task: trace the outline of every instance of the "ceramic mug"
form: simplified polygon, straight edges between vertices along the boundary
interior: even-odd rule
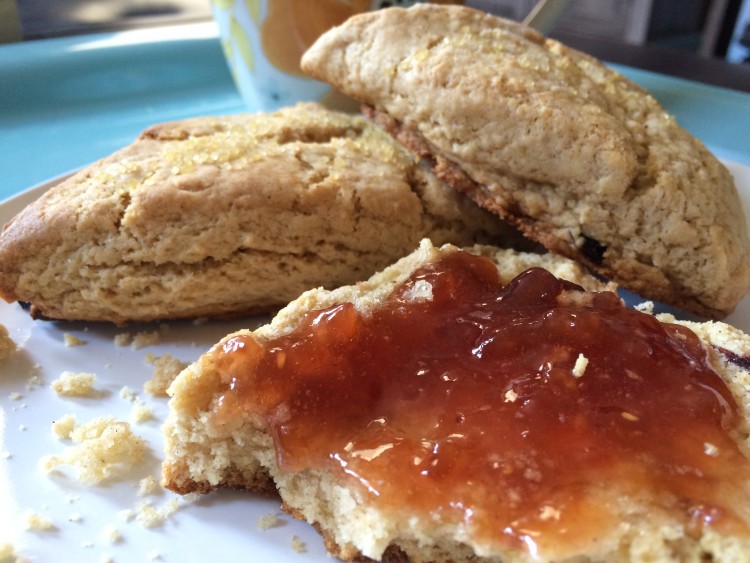
[[[407,6],[417,2],[413,1],[390,2],[370,0],[212,0],[212,11],[218,26],[223,49],[235,82],[249,110],[256,111],[267,111],[294,104],[299,101],[318,101],[331,108],[349,111],[357,110],[356,104],[326,84],[306,77],[298,67],[301,56],[320,34],[357,13],[393,5]]]

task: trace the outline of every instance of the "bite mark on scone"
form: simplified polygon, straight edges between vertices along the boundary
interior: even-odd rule
[[[302,515],[320,530],[326,536],[326,544],[332,553],[346,558],[355,557],[364,553],[371,556],[388,557],[390,552],[386,551],[384,556],[380,550],[385,545],[377,544],[377,550],[371,550],[374,542],[371,538],[376,537],[380,530],[375,530],[366,524],[362,526],[362,541],[358,544],[362,552],[350,543],[350,539],[356,535],[347,531],[335,534],[330,532],[340,526],[347,525],[350,520],[355,518],[355,512],[368,523],[367,514],[363,514],[362,503],[353,502],[351,506],[341,500],[341,496],[335,486],[329,489],[330,481],[318,482],[325,474],[318,473],[318,469],[312,468],[305,464],[301,465],[298,474],[296,469],[289,469],[293,465],[281,466],[274,459],[282,460],[287,464],[294,464],[293,457],[285,455],[288,450],[282,450],[286,452],[276,459],[273,454],[273,446],[265,442],[258,450],[248,447],[239,447],[240,444],[248,444],[253,438],[253,432],[260,431],[254,426],[241,426],[249,418],[246,414],[247,411],[254,412],[254,407],[248,407],[251,401],[263,396],[269,388],[265,391],[248,382],[252,379],[251,375],[259,364],[254,361],[252,339],[267,350],[274,350],[273,354],[283,353],[286,361],[290,358],[289,349],[284,349],[284,346],[294,342],[294,338],[289,338],[294,327],[304,319],[319,318],[321,326],[326,323],[322,319],[321,311],[331,311],[345,304],[353,303],[355,307],[362,307],[362,314],[374,316],[372,302],[387,298],[387,296],[398,295],[398,306],[403,308],[405,300],[421,307],[434,300],[413,299],[407,286],[398,286],[404,281],[396,276],[394,271],[390,270],[388,275],[379,276],[376,281],[364,283],[356,287],[346,288],[346,292],[340,290],[335,297],[320,291],[312,291],[276,318],[272,324],[252,334],[248,331],[230,335],[214,348],[212,353],[203,357],[199,363],[193,365],[180,376],[173,386],[171,392],[173,397],[171,406],[170,419],[165,427],[168,444],[171,439],[171,444],[167,448],[167,460],[165,464],[165,476],[168,484],[175,481],[178,487],[185,487],[185,481],[194,480],[200,487],[205,482],[205,474],[216,476],[216,470],[222,471],[225,461],[212,456],[211,452],[216,451],[216,444],[220,444],[226,434],[228,447],[232,448],[234,459],[241,461],[247,461],[255,456],[264,464],[268,463],[271,475],[279,484],[279,489],[285,501],[292,505],[285,507],[288,511]],[[642,371],[642,366],[636,367],[637,362],[631,361],[618,364],[609,374],[606,366],[612,364],[608,360],[602,361],[602,357],[611,358],[617,356],[618,352],[612,349],[612,335],[607,330],[599,331],[601,318],[608,318],[606,314],[598,312],[582,313],[585,306],[597,298],[590,295],[582,294],[576,289],[570,293],[564,293],[564,298],[558,295],[558,299],[563,299],[562,306],[567,307],[575,303],[583,308],[572,315],[577,321],[571,324],[585,331],[584,325],[588,324],[588,334],[593,338],[591,346],[570,345],[570,341],[565,340],[566,344],[560,345],[553,343],[550,346],[549,362],[546,367],[538,369],[550,370],[546,374],[545,384],[540,384],[543,389],[554,378],[561,378],[558,382],[561,388],[570,388],[580,385],[586,387],[592,384],[592,379],[601,378],[603,396],[608,406],[612,401],[612,395],[608,394],[611,389],[612,379],[609,378],[618,372],[616,377],[624,390],[633,389],[634,384],[640,386],[640,391],[648,396],[649,389],[645,389],[640,383],[629,383],[633,381],[642,382],[649,379],[640,376],[649,373],[654,373],[650,368],[647,372]],[[641,499],[647,497],[648,493],[641,492],[647,488],[640,479],[641,475],[645,480],[646,476],[639,473],[636,482],[637,487],[633,489],[626,488],[629,492],[620,497],[616,492],[611,499],[604,498],[610,493],[609,489],[603,491],[603,496],[597,496],[598,485],[594,485],[592,491],[594,495],[592,507],[607,506],[606,510],[622,511],[625,515],[620,519],[615,517],[611,528],[606,528],[617,538],[614,542],[605,541],[601,553],[597,552],[601,559],[616,558],[618,553],[627,560],[629,554],[633,559],[643,541],[639,535],[643,527],[648,527],[649,541],[654,540],[660,550],[661,555],[673,553],[680,554],[690,550],[695,553],[703,553],[712,548],[700,543],[689,531],[686,535],[679,531],[675,532],[671,530],[680,530],[679,525],[673,527],[670,520],[669,529],[666,533],[661,525],[662,518],[671,518],[672,510],[681,511],[685,508],[688,521],[691,517],[688,504],[680,502],[675,503],[670,495],[666,502],[665,514],[661,512],[662,505],[654,504],[654,515],[649,508],[642,510],[640,505]],[[317,350],[321,355],[297,351],[301,355],[296,358],[316,358],[315,367],[311,367],[311,372],[305,372],[305,377],[296,377],[294,366],[306,365],[305,361],[286,364],[279,364],[278,357],[272,359],[264,366],[270,366],[269,370],[288,370],[292,373],[283,373],[284,377],[277,377],[276,372],[270,377],[261,376],[264,385],[271,385],[272,395],[277,400],[282,391],[285,382],[295,382],[292,387],[299,383],[304,390],[306,384],[315,380],[314,388],[328,389],[327,383],[334,383],[325,379],[330,377],[328,369],[335,371],[328,363],[335,355],[332,351],[334,347],[329,345],[322,346],[318,345]],[[611,409],[607,407],[602,410],[596,408],[593,410],[605,417],[612,417],[613,424],[619,424],[637,429],[647,426],[651,432],[656,424],[658,429],[679,434],[680,430],[678,426],[659,423],[663,420],[670,421],[672,415],[662,415],[663,419],[654,412],[648,412],[647,407],[640,408],[642,401],[636,400],[628,405],[621,404],[619,408]],[[355,481],[364,475],[357,470],[365,465],[356,465],[362,460],[367,460],[368,464],[374,459],[370,457],[371,447],[378,444],[392,446],[392,434],[385,432],[385,439],[378,433],[377,438],[383,441],[361,443],[362,448],[355,445],[351,447],[352,441],[342,437],[340,446],[346,454],[342,453],[341,459],[346,459],[347,465],[341,465],[349,470]],[[531,380],[525,378],[516,380],[512,387],[501,386],[500,394],[497,398],[494,407],[489,409],[494,413],[498,406],[523,409],[525,405],[533,403],[527,402],[529,389],[524,386]],[[388,537],[411,553],[417,553],[424,554],[429,552],[419,550],[430,550],[434,547],[431,543],[426,548],[421,541],[419,546],[411,544],[412,539],[409,535],[413,519],[418,517],[410,510],[405,510],[403,525],[394,526],[393,530],[389,530],[393,535]],[[553,427],[559,429],[563,427],[569,428],[576,427],[585,420],[585,415],[578,419],[582,409],[580,398],[574,391],[569,404],[571,416],[559,417],[557,409],[540,409],[540,411],[553,412],[550,418]],[[603,451],[607,459],[615,459],[617,463],[623,463],[626,467],[629,462],[628,456],[610,455],[610,448],[613,442],[612,435],[621,435],[616,431],[609,431],[599,435],[596,431],[585,430],[582,442],[573,442],[577,443],[590,444],[589,440],[603,440],[598,444],[603,446]],[[543,522],[549,521],[555,533],[560,530],[553,524],[559,520],[563,521],[563,511],[557,506],[548,504],[548,496],[542,496],[538,507],[541,508],[537,518]],[[356,338],[349,338],[351,328],[351,318],[347,315],[338,318],[346,320],[340,325],[335,325],[342,330],[331,330],[331,324],[327,329],[323,328],[316,329],[322,331],[318,334],[328,335],[328,339],[323,339],[329,343],[331,338],[339,342],[355,342]],[[698,350],[698,357],[702,359],[703,346],[686,332],[672,328],[666,329],[673,335],[677,347],[670,349],[669,354],[679,354],[686,342],[690,341],[691,350]],[[714,435],[697,442],[700,448],[698,454],[714,458],[720,451],[722,456],[729,451],[726,440],[714,440]],[[543,473],[547,470],[545,464],[531,463],[528,467],[530,471],[524,471],[522,475],[518,474],[522,481],[526,479],[534,483],[543,482],[555,477],[546,472],[542,481],[539,480],[540,471]],[[273,411],[274,407],[270,407],[274,413],[271,418],[265,418],[266,422],[273,419],[275,423],[281,421],[286,424],[285,429],[291,428],[293,416],[289,413],[295,410],[286,403],[280,411]],[[665,365],[647,353],[650,358],[649,362],[654,361],[657,369],[654,378],[665,378],[672,381],[675,386],[682,388],[684,381],[681,376],[675,380],[670,376],[671,370],[659,369]],[[596,470],[592,470],[591,465],[583,464],[587,466],[580,471],[573,469],[573,483],[580,483],[581,475],[589,471],[594,475],[592,483],[601,483],[600,476]],[[675,403],[674,394],[670,392],[662,395],[659,400],[664,402],[657,404],[666,405],[670,409],[675,409],[674,413],[679,413],[683,403]],[[565,468],[560,471],[568,471],[570,448],[566,449],[569,444],[565,442],[561,445],[557,433],[553,442],[558,444],[562,453],[562,464]],[[464,425],[467,419],[460,409],[451,409],[441,420],[452,421],[455,416],[456,424]],[[465,528],[460,528],[457,533],[446,540],[452,549],[458,544],[462,545],[460,540],[466,540],[467,534]],[[243,388],[248,394],[238,401],[232,400],[232,392],[223,393],[231,379],[234,390]],[[394,467],[411,467],[411,453],[405,457],[406,461],[403,465],[395,464],[391,465],[380,457],[380,467],[389,472]],[[493,345],[504,346],[515,349],[505,338],[498,338],[496,332],[492,332],[493,338],[485,351],[490,358],[489,346]],[[638,323],[645,323],[655,331],[653,334],[659,341],[662,331],[651,317],[647,319],[639,318]],[[341,516],[332,516],[325,508],[321,509],[315,508],[321,504],[325,506],[328,501],[335,506],[341,506]],[[404,491],[417,490],[412,487],[396,487],[397,506],[401,508],[403,499],[407,496]],[[525,435],[521,433],[524,439],[519,442],[524,461],[516,467],[522,468],[527,463],[525,455],[529,450]],[[376,339],[365,338],[359,341],[365,343],[368,353],[372,354],[377,347],[374,343]],[[344,409],[343,403],[313,400],[309,405],[326,404],[335,409],[339,406]],[[440,544],[442,536],[436,538],[430,536],[428,541],[435,541],[435,554],[446,553],[438,549],[445,547]],[[603,352],[604,356],[598,356],[599,353],[596,349],[596,342],[608,341],[610,345],[603,347],[609,351]],[[381,453],[387,458],[406,443],[399,442],[398,448],[381,449]],[[356,361],[352,365],[360,366],[355,370],[356,373],[360,369],[369,375],[374,375],[361,366],[372,365],[368,362]],[[386,338],[385,349],[392,350],[396,347],[396,343],[399,339]],[[426,517],[427,529],[433,531],[437,519],[432,512],[433,518]],[[453,382],[452,378],[439,378],[445,367],[442,363],[438,364],[441,370],[432,375],[438,380],[443,381],[449,380]],[[468,553],[463,553],[463,547],[460,547],[461,553],[461,558],[452,560],[471,560],[473,555],[471,548]],[[235,482],[239,468],[233,467],[229,473],[230,482]],[[687,367],[681,363],[681,368],[692,370],[697,365],[707,367],[708,363],[698,362]],[[301,439],[300,443],[304,451],[308,452],[312,449],[308,441]],[[510,314],[507,318],[515,330],[521,326],[515,324],[516,315]],[[370,428],[370,422],[374,416],[363,415],[363,426]],[[478,297],[476,293],[468,290],[468,294],[485,304],[490,303],[487,299]],[[373,365],[379,365],[384,355],[380,353],[374,353],[372,357],[377,360]],[[282,448],[290,447],[295,432],[289,432],[289,441],[282,444]],[[457,440],[461,437],[462,433],[450,434],[447,431],[443,433],[437,433],[441,436],[449,435]],[[311,377],[309,373],[316,373],[318,368],[322,370],[320,376],[324,379],[319,380]],[[425,458],[419,453],[414,458],[414,464],[422,463]],[[341,393],[346,399],[344,403],[348,402],[357,393]],[[539,362],[529,362],[531,373],[535,373]],[[451,383],[446,387],[452,392],[458,392],[459,386]],[[720,412],[712,411],[718,415],[711,419],[720,427]],[[408,406],[416,413],[423,414],[425,409],[415,409],[411,401]],[[457,470],[459,477],[458,483],[464,483],[465,473]],[[631,505],[629,500],[622,500],[632,492],[635,504]],[[336,428],[336,425],[321,422],[321,428]],[[302,331],[297,336],[304,335],[304,338],[312,338],[309,331]],[[525,505],[531,501],[529,496],[523,496],[521,504]],[[338,390],[343,378],[335,377],[335,385]],[[648,524],[642,522],[644,512],[649,512]],[[471,467],[473,468],[476,464],[475,460],[481,456],[471,456]],[[435,296],[434,302],[442,303],[439,291]],[[436,453],[429,444],[423,447],[428,452]],[[378,483],[380,487],[386,480],[377,479],[369,482]],[[647,474],[658,480],[658,472],[649,472]],[[242,360],[237,359],[244,357],[249,363],[244,365],[246,369],[242,368]],[[564,331],[561,327],[567,327],[568,323],[558,322],[557,326]],[[428,554],[418,560],[434,560]],[[334,360],[336,366],[347,365],[347,362],[341,362]],[[199,414],[193,409],[197,408],[205,411],[206,415]],[[347,423],[345,427],[347,432],[351,425],[351,419],[347,419]],[[508,557],[514,561],[515,552],[508,552]],[[583,323],[583,316],[587,317],[593,324]],[[509,305],[509,312],[520,310],[514,306]],[[657,487],[656,498],[661,498],[661,489]],[[421,275],[414,275],[413,280],[424,280]],[[405,293],[399,293],[393,287],[402,287]],[[632,344],[628,338],[624,340],[618,338],[617,340],[628,344]],[[217,415],[217,408],[222,409],[226,406],[227,410]],[[640,349],[640,344],[645,344],[638,338],[633,339],[639,343],[636,348]],[[385,373],[391,373],[398,370],[393,370],[389,367],[384,370]],[[480,404],[487,400],[486,395],[481,395]],[[303,409],[307,416],[313,411],[311,406],[309,410]],[[669,440],[670,447],[681,442]],[[616,299],[611,295],[607,298],[613,300],[612,305],[614,308]],[[473,314],[471,318],[477,320],[483,316]],[[441,391],[440,396],[448,402],[448,394],[443,395]],[[331,450],[323,448],[323,455],[326,456]],[[632,399],[629,393],[622,395],[617,396]],[[423,326],[430,323],[418,323],[410,326]],[[400,428],[413,427],[413,425],[401,424]],[[698,390],[693,388],[692,390],[686,390],[686,395]],[[225,485],[221,481],[221,476],[218,476],[219,486]],[[567,518],[573,517],[573,513],[567,511]],[[643,432],[635,432],[641,437],[637,438],[642,440]],[[382,291],[375,296],[368,292]],[[437,338],[430,337],[430,342],[437,342]],[[203,431],[199,430],[202,424],[207,424]],[[389,413],[389,417],[394,416],[390,410],[384,409]],[[435,278],[437,286],[439,286],[439,276]],[[258,428],[268,430],[261,423]],[[415,374],[420,377],[424,375],[421,371]],[[417,537],[424,539],[428,534],[424,534]],[[513,467],[508,467],[510,474],[514,471]],[[479,312],[472,306],[471,310],[475,313]],[[244,380],[241,374],[247,375],[248,379]],[[308,397],[313,395],[309,393],[304,395],[297,395]],[[318,363],[319,360],[325,367],[321,368]],[[304,404],[304,401],[298,401],[294,404]],[[500,465],[493,465],[493,469],[498,469]],[[436,323],[437,326],[445,327],[442,323]],[[418,350],[426,349],[420,346],[416,346]],[[314,316],[310,316],[310,311],[315,311]],[[453,315],[453,318],[465,318],[460,316]],[[624,334],[630,334],[634,331],[625,331]],[[384,389],[380,386],[375,386],[377,390]],[[283,340],[286,344],[277,346]],[[698,534],[705,532],[702,527]],[[418,366],[424,366],[425,364],[418,362]],[[304,428],[312,428],[307,423]],[[424,427],[432,429],[432,424]],[[538,502],[541,498],[537,498],[532,502]],[[621,526],[622,522],[626,522],[627,526]],[[707,529],[714,524],[706,524]],[[327,496],[329,490],[335,491]],[[730,381],[733,386],[733,391],[737,387]],[[634,348],[630,348],[628,352],[633,352]],[[389,444],[383,444],[387,438]],[[631,315],[630,311],[622,314]],[[550,316],[542,315],[546,318],[553,318]],[[387,332],[389,336],[396,333]],[[212,397],[210,401],[201,402]],[[468,430],[462,426],[461,431]],[[621,305],[617,302],[618,311]],[[237,350],[246,350],[247,354],[243,352]],[[707,482],[708,486],[712,486],[711,482]],[[679,504],[679,508],[675,508],[675,504]],[[658,557],[652,557],[649,559],[658,559]],[[344,306],[343,311],[349,310]],[[580,336],[581,330],[576,331]],[[239,342],[245,343],[240,347]],[[336,315],[332,313],[330,319]],[[631,365],[633,369],[626,369]],[[316,423],[311,426],[317,428]],[[188,462],[195,459],[195,463]],[[454,467],[450,463],[447,467]],[[607,549],[614,550],[607,553]],[[478,340],[472,339],[475,344]],[[507,493],[500,492],[501,496]],[[631,432],[629,427],[626,432]],[[580,512],[575,514],[580,517]],[[621,336],[624,332],[618,332]],[[653,344],[650,340],[647,344]],[[424,388],[420,383],[420,389]],[[413,395],[407,394],[413,399]],[[329,455],[327,459],[333,459]],[[486,489],[492,489],[492,485]],[[536,508],[533,514],[537,514]],[[644,560],[650,557],[644,556]],[[577,324],[580,319],[581,325]],[[524,333],[525,338],[529,335]],[[597,424],[596,428],[602,427]],[[315,441],[319,434],[314,437]],[[372,466],[378,465],[374,462]],[[436,401],[437,404],[443,401]],[[269,404],[267,401],[262,404]],[[528,421],[522,424],[527,425]],[[419,440],[413,443],[418,444]],[[411,286],[416,289],[416,285]],[[609,334],[605,338],[605,333]],[[295,349],[297,345],[292,345]],[[441,351],[443,347],[438,347]],[[231,368],[228,373],[227,368]],[[250,395],[254,399],[249,399]],[[213,425],[218,422],[218,426]],[[481,427],[486,430],[486,426]],[[316,430],[312,430],[313,435]],[[339,482],[334,480],[334,484]],[[496,504],[491,505],[496,508]],[[596,536],[598,541],[600,536]],[[333,465],[338,466],[335,462]],[[452,554],[457,552],[451,551]],[[722,371],[722,375],[726,372]],[[559,559],[563,559],[562,555]]]

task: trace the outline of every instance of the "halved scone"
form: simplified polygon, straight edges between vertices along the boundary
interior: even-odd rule
[[[477,247],[465,252],[451,246],[436,248],[425,241],[417,251],[363,283],[331,291],[311,290],[289,305],[269,325],[228,335],[173,381],[166,425],[163,484],[179,493],[208,492],[221,486],[279,493],[284,510],[311,523],[324,535],[328,550],[337,557],[421,561],[622,561],[747,560],[750,553],[750,462],[747,456],[749,338],[725,325],[711,323],[680,326],[625,307],[611,292],[568,259]]]

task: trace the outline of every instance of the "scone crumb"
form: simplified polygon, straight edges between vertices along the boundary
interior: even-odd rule
[[[153,410],[149,407],[140,403],[136,403],[133,407],[131,414],[131,419],[136,423],[141,423],[145,422],[154,418]]]
[[[172,499],[167,502],[162,512],[168,517],[170,516],[179,510],[180,506],[178,499]]]
[[[17,392],[11,392],[8,397],[9,399],[14,400],[20,400],[24,397],[23,396],[21,393]]]
[[[38,374],[32,374],[27,380],[26,385],[26,389],[30,391],[36,387],[41,386],[43,382],[41,376]],[[35,364],[35,369],[39,369],[38,364]]]
[[[145,442],[133,433],[128,423],[118,421],[112,417],[102,416],[75,427],[69,436],[75,444],[66,448],[61,455],[46,456],[40,460],[42,467],[49,473],[60,465],[70,465],[77,468],[79,482],[86,484],[97,484],[121,471],[125,471],[139,464],[143,458],[146,447]]]
[[[505,394],[504,396],[505,398],[505,402],[511,402],[511,403],[516,401],[518,397],[518,395],[513,389],[509,389]]]
[[[51,519],[29,509],[24,516],[24,520],[27,530],[38,531],[51,531],[56,529]]]
[[[127,386],[123,386],[120,391],[120,397],[134,404],[131,413],[131,420],[136,423],[142,423],[154,418],[153,411],[150,407],[146,406],[136,392]]]
[[[66,347],[74,347],[83,345],[87,342],[70,333],[63,333],[64,342]]]
[[[103,538],[110,543],[114,544],[119,543],[123,541],[123,535],[115,525],[109,524],[104,529],[102,533]]]
[[[144,391],[154,396],[167,397],[167,389],[179,373],[188,366],[188,363],[179,360],[168,354],[159,357],[149,353],[146,357],[146,361],[154,366],[152,378],[144,383]]]
[[[99,563],[113,563],[113,559],[110,555],[105,553],[101,555],[99,559]]]
[[[150,528],[160,526],[173,514],[179,509],[179,501],[176,499],[172,499],[165,504],[161,509],[157,509],[151,502],[145,501],[138,504],[136,508],[136,520],[140,522],[144,527]]]
[[[137,350],[142,348],[159,344],[161,340],[161,333],[157,331],[148,332],[147,330],[142,332],[138,332],[133,338],[131,344],[131,349]]]
[[[90,396],[93,390],[93,385],[96,378],[95,374],[84,372],[77,373],[69,371],[64,371],[57,380],[52,382],[51,387],[59,396],[80,397]]]
[[[146,527],[156,527],[160,525],[165,521],[165,517],[154,506],[151,502],[145,501],[138,504],[136,508],[136,520]]]
[[[127,386],[123,386],[121,389],[119,394],[121,398],[127,400],[131,402],[135,402],[138,398],[137,394],[131,388]]]
[[[129,333],[119,333],[114,336],[114,345],[122,347],[129,345],[131,343],[132,337]]]
[[[128,522],[132,521],[135,517],[135,513],[133,510],[129,509],[125,509],[118,512],[118,517],[124,521],[124,522]]]
[[[139,481],[138,496],[145,496],[153,494],[159,491],[159,486],[157,480],[151,475],[149,475]]]
[[[76,425],[76,418],[74,414],[67,414],[52,422],[52,432],[60,439],[69,439]]]
[[[579,378],[583,376],[589,361],[583,354],[579,354],[572,370],[572,373],[575,378]]]
[[[285,523],[278,515],[273,513],[270,513],[265,515],[258,518],[256,523],[259,530],[264,531],[281,526]]]
[[[298,536],[294,535],[290,540],[290,544],[293,550],[297,553],[304,553],[307,551],[306,544]]]
[[[17,348],[16,344],[9,335],[7,328],[2,324],[0,324],[0,360],[3,360],[9,357]]]

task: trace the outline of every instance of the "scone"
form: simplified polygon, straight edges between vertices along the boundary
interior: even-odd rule
[[[302,58],[302,69],[366,104],[374,119],[418,153],[431,159],[438,175],[551,250],[577,260],[640,295],[715,318],[730,313],[750,287],[749,245],[745,217],[729,171],[697,140],[687,133],[647,92],[592,57],[566,47],[516,23],[459,6],[420,5],[407,9],[389,9],[356,16],[323,35]]]
[[[31,302],[33,315],[56,319],[126,322],[189,317],[216,317],[273,311],[314,286],[334,287],[363,279],[411,251],[423,236],[441,243],[507,242],[512,231],[464,196],[459,196],[419,163],[411,153],[361,117],[331,112],[317,105],[303,104],[274,113],[199,118],[153,126],[127,147],[85,169],[49,191],[10,222],[0,237],[0,295],[7,301]]]
[[[207,492],[220,486],[278,492],[285,510],[317,527],[332,554],[345,559],[432,561],[747,561],[750,555],[750,462],[747,455],[750,402],[747,391],[750,338],[722,324],[666,325],[647,313],[625,308],[615,296],[568,259],[476,248],[468,252],[424,243],[418,250],[365,282],[331,291],[311,290],[292,303],[265,327],[228,335],[173,381],[165,434],[164,485],[180,493]],[[549,272],[598,290],[589,292]]]

